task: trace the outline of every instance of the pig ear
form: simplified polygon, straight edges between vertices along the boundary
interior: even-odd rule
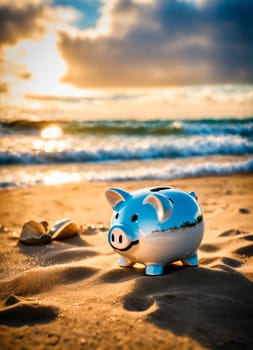
[[[128,200],[131,196],[130,193],[118,188],[108,188],[107,190],[106,188],[105,194],[106,198],[113,209],[115,209],[117,205]]]
[[[145,204],[149,204],[153,206],[156,209],[158,218],[160,222],[164,222],[170,215],[172,210],[173,205],[172,201],[163,195],[158,193],[154,194],[151,194],[146,197],[143,202]]]
[[[189,193],[197,202],[198,198],[198,197],[196,193],[194,192],[189,192]]]

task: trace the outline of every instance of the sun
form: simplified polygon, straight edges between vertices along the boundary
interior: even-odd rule
[[[41,137],[44,139],[57,139],[61,138],[62,134],[62,130],[59,126],[55,125],[54,125],[47,127],[42,130],[41,133]]]

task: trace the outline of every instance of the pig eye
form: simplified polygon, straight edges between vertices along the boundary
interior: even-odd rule
[[[115,218],[118,219],[119,215],[119,213],[116,213]]]
[[[138,216],[139,215],[136,214],[132,215],[131,220],[132,222],[136,222],[138,220]]]

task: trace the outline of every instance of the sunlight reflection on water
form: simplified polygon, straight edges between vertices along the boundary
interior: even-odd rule
[[[60,139],[63,135],[62,129],[59,126],[55,125],[51,125],[51,126],[44,128],[41,132],[41,137],[42,138],[33,140],[33,149],[37,151],[43,151],[47,153],[55,151],[60,152],[64,150],[65,146],[65,141],[61,139]]]
[[[33,149],[37,151],[43,151],[47,153],[55,151],[61,152],[62,151],[65,149],[65,141],[61,140],[47,140],[45,141],[41,139],[36,139],[34,140],[33,141]]]
[[[66,183],[80,182],[81,181],[81,177],[80,176],[77,172],[69,173],[58,171],[53,171],[44,177],[44,184],[47,185],[54,185]]]

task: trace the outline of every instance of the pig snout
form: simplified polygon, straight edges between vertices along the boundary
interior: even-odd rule
[[[112,228],[109,234],[109,241],[113,248],[119,249],[121,250],[127,248],[129,245],[131,243],[126,234],[121,228]]]
[[[109,232],[108,239],[111,246],[115,249],[122,250],[120,251],[128,250],[133,244],[137,244],[138,242],[139,241],[134,241],[130,239],[123,229],[124,228],[116,227],[112,227],[110,231]]]

